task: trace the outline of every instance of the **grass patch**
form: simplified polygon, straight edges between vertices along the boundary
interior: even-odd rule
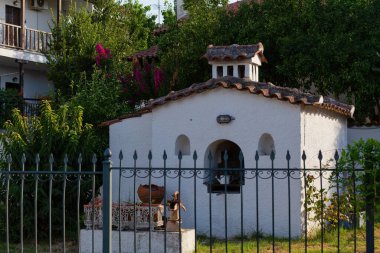
[[[353,252],[354,244],[354,231],[341,228],[340,231],[340,252],[344,253]],[[337,247],[338,243],[337,236],[337,230],[325,232],[324,241],[324,252],[337,252]],[[321,248],[321,235],[317,235],[314,237],[308,239],[308,253],[319,253]],[[256,235],[244,236],[244,252],[256,252]],[[260,252],[272,252],[272,241],[271,237],[260,235],[260,244],[259,242]],[[209,252],[209,237],[201,235],[197,235],[197,246],[198,252]],[[357,252],[365,252],[365,228],[361,228],[357,230]],[[228,240],[228,253],[236,253],[241,252],[240,238],[236,238]],[[275,252],[288,252],[289,243],[287,239],[276,238],[275,243]],[[291,246],[292,252],[299,253],[304,253],[304,239],[291,239]],[[225,244],[223,240],[212,238],[212,248],[214,253],[225,253]],[[380,243],[376,243],[376,242],[380,242],[380,222],[376,222],[375,227],[375,252],[380,252]],[[78,245],[74,240],[66,242],[67,253],[78,252]],[[24,247],[24,253],[35,253],[34,242],[26,241]],[[63,252],[61,242],[55,242],[52,247],[52,252],[54,253]],[[44,242],[38,244],[38,252],[48,252],[48,243]],[[10,244],[10,252],[21,252],[21,244]],[[0,252],[6,252],[5,244],[1,241],[0,246]]]
[[[77,253],[78,251],[78,245],[76,241],[67,241],[66,244],[66,253]],[[24,242],[24,253],[35,253],[35,247],[34,242],[30,241],[26,241],[28,242]],[[63,252],[63,244],[60,242],[54,242],[52,245],[52,253],[56,253]],[[48,242],[42,242],[38,244],[38,252],[41,253],[49,252],[49,247]],[[21,252],[21,244],[10,244],[9,251],[12,252]],[[6,252],[6,246],[4,242],[0,242],[0,252]]]
[[[340,252],[353,252],[354,246],[354,231],[351,229],[346,229],[340,228]],[[325,233],[324,238],[324,252],[337,252],[338,240],[338,230],[334,230]],[[308,252],[313,253],[321,252],[321,235],[317,235],[314,237],[308,239]],[[255,236],[245,237],[243,247],[245,252],[256,252],[257,248],[256,240]],[[361,228],[357,230],[357,252],[365,252],[365,228]],[[197,246],[198,252],[209,252],[210,250],[209,238],[205,236],[198,236],[198,241]],[[260,252],[272,252],[272,237],[261,237],[259,244]],[[287,239],[275,238],[275,252],[289,252],[289,244]],[[240,238],[230,239],[227,244],[228,246],[228,252],[234,253],[241,252]],[[304,252],[304,239],[291,239],[291,248],[292,252]],[[212,250],[216,253],[220,253],[225,252],[225,241],[213,238]],[[380,242],[380,221],[375,226],[375,253],[376,252],[380,252],[380,244],[376,242]]]

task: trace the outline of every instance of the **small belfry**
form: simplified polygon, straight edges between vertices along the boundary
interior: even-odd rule
[[[249,79],[249,80],[259,82],[259,66],[261,66],[263,62],[267,63],[267,61],[264,55],[264,48],[261,42],[251,45],[241,45],[235,44],[228,46],[217,46],[209,45],[206,53],[203,57],[207,59],[210,65],[212,65],[212,78],[219,78],[229,76]]]

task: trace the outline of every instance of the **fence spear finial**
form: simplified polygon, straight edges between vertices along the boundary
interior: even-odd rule
[[[289,150],[287,150],[286,159],[288,161],[290,161],[291,157]]]
[[[183,151],[179,150],[178,157],[179,160],[182,160],[182,152]]]
[[[65,153],[64,158],[64,164],[67,165],[68,161],[68,157],[67,153]]]
[[[224,152],[223,158],[226,163],[228,160],[228,153],[226,149]]]
[[[52,153],[51,152],[49,159],[49,163],[52,164],[54,163],[54,157]]]
[[[323,158],[322,152],[323,151],[319,150],[318,157],[319,160],[321,161]]]
[[[335,161],[338,162],[339,158],[339,155],[338,150],[336,150],[334,156]]]
[[[270,159],[273,161],[275,158],[275,152],[272,150],[270,155]]]
[[[148,157],[149,160],[152,160],[152,154],[151,150],[149,150]]]
[[[108,148],[104,151],[104,155],[105,159],[110,159],[112,157],[112,153],[110,148]]]
[[[11,154],[8,154],[7,157],[7,163],[10,164],[12,163],[12,158]]]
[[[94,153],[92,157],[92,162],[94,165],[97,161],[97,157],[95,153]]]
[[[258,161],[259,159],[259,155],[257,150],[256,149],[255,157],[255,161]]]
[[[38,164],[39,164],[40,160],[40,156],[39,153],[37,153],[35,159],[35,163]]]
[[[22,155],[21,161],[24,165],[26,161],[26,156],[24,152]]]
[[[194,151],[193,156],[193,160],[197,160],[198,156],[197,157],[197,153],[198,152]]]

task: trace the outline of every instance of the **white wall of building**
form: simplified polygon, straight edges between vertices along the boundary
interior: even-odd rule
[[[148,114],[144,114],[140,117],[131,118],[123,121],[119,123],[111,125],[109,130],[111,134],[110,135],[110,146],[113,153],[113,160],[116,166],[117,159],[119,151],[122,150],[126,159],[127,163],[121,166],[133,166],[132,156],[135,150],[139,157],[138,161],[137,166],[145,166],[148,164],[146,162],[148,154],[148,151],[152,149],[152,114]]]
[[[306,106],[302,106],[301,125],[301,144],[302,150],[305,150],[306,156],[306,168],[311,169],[328,168],[335,168],[335,163],[334,156],[336,151],[340,153],[342,149],[346,147],[347,143],[347,118],[339,114],[314,107]],[[313,184],[318,190],[321,188],[321,180],[322,178],[322,188],[329,190],[328,196],[337,190],[335,189],[330,189],[331,185],[327,178],[332,174],[328,172],[323,172],[323,176],[321,179],[318,171],[313,171],[307,173],[315,178]],[[311,233],[315,232],[319,230],[319,223],[310,221],[314,214],[310,211],[307,215],[311,218],[308,223],[308,230]],[[302,186],[301,199],[304,199],[304,179],[300,182]],[[321,165],[318,157],[319,151],[321,151],[323,156]],[[305,215],[304,205],[301,206],[303,216]]]
[[[319,168],[319,163],[317,158],[319,150],[322,150],[323,160],[327,162],[328,160],[333,159],[336,150],[340,151],[347,146],[347,118],[341,115],[333,112],[328,112],[325,110],[314,107],[306,106],[302,106],[302,118],[301,125],[302,129],[301,136],[301,148],[306,151],[307,159],[306,167],[313,168]]]
[[[122,165],[133,166],[132,154],[136,148],[139,157],[137,166],[148,166],[147,161],[148,150],[152,150],[153,158],[152,167],[163,167],[162,153],[165,149],[168,156],[167,167],[178,167],[178,161],[175,155],[175,143],[178,136],[185,135],[190,139],[190,146],[191,154],[196,150],[198,154],[198,167],[203,168],[205,164],[205,158],[209,145],[218,140],[225,139],[238,144],[244,155],[246,168],[255,168],[254,156],[257,149],[259,140],[262,134],[270,132],[275,142],[275,149],[278,157],[275,161],[275,167],[286,163],[285,156],[288,148],[293,156],[291,167],[299,167],[300,119],[300,107],[296,105],[291,105],[274,99],[270,99],[238,91],[219,88],[219,89],[192,96],[191,99],[184,99],[156,108],[152,113],[136,118],[132,118],[110,126],[110,146],[114,153],[113,159],[115,167],[120,165],[117,159],[119,150],[122,149],[127,163]],[[288,219],[278,219],[278,217],[288,217],[287,209],[283,207],[288,205],[286,180],[275,180],[275,198],[276,236],[287,236]],[[244,188],[244,214],[245,233],[252,233],[256,227],[255,223],[256,207],[255,180],[247,178]],[[267,214],[271,209],[270,198],[271,184],[270,180],[259,179],[259,204],[260,230],[266,233],[271,233],[271,216]],[[198,233],[208,233],[209,229],[208,204],[209,195],[203,179],[198,178],[196,191],[197,199],[197,213]],[[188,211],[183,213],[184,227],[194,227],[194,179],[182,179],[181,188],[183,201],[187,207]],[[240,234],[240,227],[235,224],[240,224],[240,194],[228,194],[227,201],[229,236]],[[224,235],[224,195],[212,194],[213,234],[220,237]],[[292,204],[292,226],[300,228],[299,212],[300,208],[299,200],[300,186],[299,180],[294,180],[291,187]],[[121,189],[123,201],[133,199],[133,180],[123,179]],[[229,114],[236,118],[229,124],[221,125],[216,122],[216,117],[221,114]],[[177,179],[167,181],[167,198],[179,187]],[[182,167],[193,168],[192,155],[182,157]],[[269,168],[270,164],[269,156],[260,157],[259,166]],[[114,172],[114,200],[117,201],[118,183],[118,172]],[[152,183],[162,185],[164,180],[160,179],[152,179]],[[147,183],[147,180],[137,180],[136,189],[140,183]],[[292,232],[294,236],[300,235],[299,229]]]
[[[24,98],[40,98],[49,95],[54,89],[54,85],[47,79],[46,70],[30,69],[25,69],[24,74]],[[13,82],[12,78],[17,78],[16,83],[19,82],[19,78],[18,67],[0,66],[0,88],[4,90],[6,82]],[[33,64],[32,62],[28,64]]]
[[[187,11],[184,10],[183,5],[183,0],[176,0],[176,7],[177,15],[177,19],[180,19],[186,16],[187,15]]]
[[[5,89],[5,83],[8,82],[13,82],[13,79],[16,78],[18,83],[19,73],[19,72],[17,68],[13,68],[8,66],[2,66],[4,65],[0,66],[0,87],[1,89]]]
[[[50,22],[52,18],[52,14],[51,7],[57,8],[56,7],[56,1],[48,1],[46,0],[48,5],[48,9],[44,10],[32,10],[30,7],[30,1],[26,0],[26,7],[25,11],[26,27],[28,28],[40,30],[45,31],[50,31],[48,24],[48,22]],[[20,2],[16,5],[13,4],[14,0],[3,0],[0,4],[0,22],[5,22],[5,6],[7,5],[20,8]]]
[[[361,138],[365,140],[369,139],[370,138],[380,141],[380,126],[374,126],[366,127],[368,126],[365,126],[361,127],[352,127],[348,128],[348,144],[352,144],[354,141],[358,141]]]
[[[46,72],[42,72],[35,70],[26,70],[24,79],[25,81],[23,94],[25,99],[26,98],[39,98],[44,97],[50,95],[54,90],[54,86],[50,80],[49,82],[47,77]]]
[[[53,18],[55,21],[57,14],[56,12],[57,8],[57,0],[45,0],[47,5],[47,9],[36,10],[30,7],[30,0],[26,0],[26,7],[25,11],[26,27],[29,28],[43,31],[50,32],[49,23],[51,26]],[[14,0],[2,0],[0,3],[0,22],[5,22],[5,6],[7,5],[20,8],[20,0],[17,5],[13,4]],[[62,13],[65,13],[68,7],[71,2],[77,5],[77,6],[81,5],[85,5],[88,3],[82,0],[62,0]]]
[[[118,155],[120,148],[124,155],[122,166],[133,167],[133,151],[137,149],[138,157],[137,167],[148,166],[148,151],[152,150],[152,168],[163,168],[162,154],[165,149],[168,156],[166,163],[167,168],[177,168],[179,163],[175,153],[175,144],[178,136],[185,135],[190,139],[190,155],[185,155],[181,162],[182,168],[193,168],[194,164],[192,154],[196,149],[198,157],[197,168],[208,167],[207,156],[210,145],[219,140],[228,140],[237,144],[242,150],[246,168],[255,168],[255,153],[258,148],[260,136],[268,132],[274,139],[276,156],[274,168],[286,168],[286,153],[288,149],[291,155],[290,168],[295,169],[302,168],[301,151],[306,148],[308,155],[308,166],[313,167],[319,164],[317,155],[320,148],[327,159],[334,155],[335,149],[346,146],[346,118],[314,108],[301,106],[240,91],[229,89],[217,88],[154,108],[152,113],[146,114],[141,117],[128,119],[110,126],[110,146],[114,153],[114,166],[119,166]],[[182,214],[184,227],[194,228],[194,194],[197,200],[197,233],[209,234],[209,201],[210,195],[204,182],[202,171],[195,182],[190,171],[186,171],[180,181],[173,170],[167,177],[167,197],[180,188],[182,199],[187,208],[187,212]],[[275,235],[280,237],[288,235],[288,206],[289,200],[287,179],[274,179],[274,199]],[[259,178],[259,230],[266,234],[271,234],[272,218],[271,189],[272,191],[271,179],[261,179],[270,174],[266,171]],[[253,174],[248,173],[243,188],[244,232],[249,234],[256,230],[256,182]],[[293,237],[302,234],[302,211],[303,191],[302,180],[291,179],[290,195],[292,232]],[[211,193],[212,206],[213,236],[224,237],[225,195],[221,194]],[[240,194],[227,194],[228,236],[240,235]],[[135,189],[142,183],[147,184],[147,179],[137,179],[135,185],[130,173],[126,171],[121,183],[121,201],[132,201]],[[216,116],[226,114],[236,118],[230,124],[217,124]],[[118,202],[119,171],[114,170],[114,200]],[[259,168],[271,168],[271,162],[268,156],[260,156]],[[156,171],[153,175],[151,183],[163,185],[162,173]],[[148,175],[142,170],[140,176]]]
[[[47,75],[46,57],[42,54],[37,52],[26,51],[2,46],[0,48],[0,88],[5,88],[5,82],[13,82],[12,78],[16,78],[19,83],[18,66],[15,62],[16,59],[28,61],[28,64],[24,65],[24,98],[38,98],[46,96],[54,89],[53,84],[48,80]],[[30,6],[30,0],[26,0],[25,12],[26,28],[49,32],[50,32],[50,26],[56,18],[57,2],[56,0],[44,0],[47,5],[47,9],[35,10]],[[5,22],[6,18],[6,5],[20,8],[20,0],[16,5],[14,0],[2,0],[0,3],[0,22]],[[91,8],[90,4],[83,0],[62,0],[62,14],[66,13],[71,3],[79,6],[83,5]]]

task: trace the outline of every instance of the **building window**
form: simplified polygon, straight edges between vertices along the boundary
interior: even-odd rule
[[[175,155],[178,155],[179,153],[180,150],[182,154],[183,155],[190,155],[190,142],[189,138],[185,135],[180,135],[179,137],[178,135],[175,145]]]
[[[245,65],[238,65],[238,74],[239,78],[244,78],[245,76]]]
[[[233,66],[227,66],[227,76],[233,76]]]
[[[205,168],[209,167],[210,170],[206,176],[204,184],[207,185],[208,192],[215,193],[240,193],[241,185],[244,185],[244,171],[242,170],[244,167],[244,158],[238,145],[230,141],[226,140],[220,140],[209,146],[205,161],[206,165]],[[208,160],[208,154],[210,151],[212,154],[212,161]],[[224,158],[225,152],[227,152],[227,162]]]
[[[219,78],[223,77],[223,66],[217,66],[217,78]]]
[[[275,153],[275,146],[273,138],[270,134],[266,133],[264,133],[260,138],[258,148],[259,155],[268,156],[270,155],[272,151]]]

